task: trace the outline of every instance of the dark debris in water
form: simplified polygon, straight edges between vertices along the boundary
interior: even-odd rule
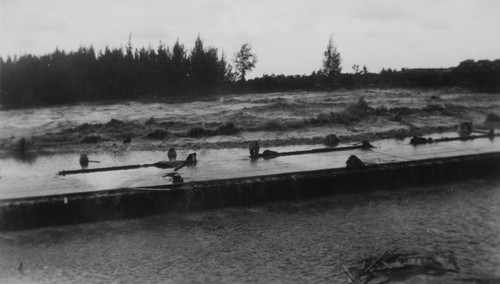
[[[197,126],[192,128],[187,132],[187,136],[189,137],[196,138],[206,136],[227,135],[232,135],[236,134],[241,131],[240,130],[233,122],[227,122],[227,123],[220,125],[215,129],[205,128],[206,127]]]
[[[94,144],[100,141],[101,140],[101,136],[99,135],[87,135],[89,136],[85,136],[81,141],[83,143]]]
[[[129,139],[133,140],[135,149],[150,149],[152,140],[169,139],[169,145],[191,147],[191,146],[211,148],[230,147],[240,147],[246,145],[245,141],[222,141],[223,137],[215,142],[203,141],[206,137],[230,135],[237,135],[243,132],[265,132],[255,134],[266,136],[268,132],[280,132],[289,131],[293,133],[303,129],[315,131],[315,127],[335,126],[345,134],[334,132],[343,142],[392,138],[403,139],[407,137],[426,135],[431,133],[451,130],[450,120],[459,119],[474,111],[457,103],[446,103],[450,100],[426,100],[427,105],[397,103],[390,109],[391,104],[380,104],[369,95],[356,101],[327,98],[336,103],[331,105],[305,98],[301,99],[280,97],[276,98],[250,99],[246,101],[261,105],[248,108],[225,110],[217,113],[218,117],[205,121],[185,119],[181,117],[159,116],[139,121],[123,121],[114,118],[105,123],[86,123],[56,132],[39,134],[35,137],[37,150],[45,148],[66,150],[72,147],[92,147],[97,150],[106,150],[109,144],[111,149]],[[273,134],[272,141],[268,139],[269,146],[325,143],[324,136],[329,133],[322,133],[314,137],[301,137],[288,135],[285,139],[276,138],[277,134]],[[500,125],[500,116],[490,110],[484,121],[485,124]],[[443,118],[441,125],[422,126],[419,118],[433,116],[432,122]],[[0,150],[9,150],[14,147],[11,139],[1,139]],[[354,133],[357,125],[361,125],[369,130],[358,134]],[[375,129],[380,126],[384,126],[394,124],[394,130]],[[283,111],[292,115],[282,115]],[[195,141],[185,137],[200,139]],[[336,145],[326,140],[326,144]],[[410,92],[401,96],[410,96]],[[111,141],[111,143],[100,143],[104,141]],[[345,135],[346,130],[351,133]],[[332,107],[337,110],[332,112]],[[345,106],[342,110],[339,106]]]
[[[169,132],[163,129],[154,129],[154,130],[147,134],[146,137],[150,139],[155,139],[159,140],[163,139],[169,135]]]
[[[500,124],[500,115],[498,115],[494,113],[489,113],[486,118],[485,120],[485,124]]]
[[[430,254],[414,253],[397,253],[398,248],[390,251],[388,250],[377,256],[364,259],[360,261],[354,266],[349,267],[341,265],[342,269],[346,275],[349,283],[387,283],[391,281],[403,281],[418,275],[440,276],[446,273],[459,273],[460,270],[457,263],[457,260],[453,251],[429,253]]]

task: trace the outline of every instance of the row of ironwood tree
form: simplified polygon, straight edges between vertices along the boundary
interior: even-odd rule
[[[198,37],[193,49],[189,51],[178,41],[170,48],[161,43],[156,49],[150,48],[133,49],[130,39],[125,48],[109,48],[96,52],[93,47],[80,47],[77,51],[67,52],[56,49],[53,53],[41,56],[27,55],[14,58],[0,59],[1,80],[0,89],[1,104],[8,107],[31,105],[47,105],[83,101],[107,100],[136,98],[147,95],[152,96],[178,96],[182,94],[201,95],[211,93],[235,81],[240,74],[234,71],[226,56],[216,48],[204,46],[202,38]]]

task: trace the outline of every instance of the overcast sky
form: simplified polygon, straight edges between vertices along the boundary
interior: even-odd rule
[[[171,47],[177,38],[191,50],[198,33],[207,45],[217,47],[231,58],[243,42],[250,42],[258,58],[257,66],[248,77],[260,76],[264,74],[308,74],[321,67],[322,55],[331,34],[343,60],[343,72],[351,72],[353,64],[366,65],[370,71],[379,72],[382,67],[399,68],[455,67],[463,59],[500,59],[500,0],[310,0],[306,1],[290,0],[42,0],[1,0],[0,55],[43,54],[54,51],[56,47],[67,51],[90,45],[99,50],[106,46],[117,47],[125,45],[131,32],[134,47],[152,46],[156,48],[160,40]]]

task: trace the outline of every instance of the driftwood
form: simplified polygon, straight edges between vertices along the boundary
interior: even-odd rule
[[[389,251],[387,249],[386,251],[370,263],[370,265],[364,269],[363,268],[363,273],[366,273],[367,272],[376,264],[385,256],[386,256]]]
[[[186,162],[183,161],[162,161],[150,164],[146,164],[128,165],[124,166],[106,167],[89,169],[71,170],[64,170],[59,172],[58,175],[65,176],[65,175],[78,174],[92,173],[99,172],[113,171],[124,170],[136,169],[146,167],[155,167],[163,169],[170,168],[174,168]]]
[[[65,175],[90,173],[111,171],[124,170],[136,169],[146,167],[156,167],[161,169],[174,168],[174,171],[176,171],[187,165],[193,164],[197,162],[196,157],[196,153],[188,154],[188,158],[184,161],[160,161],[155,163],[147,164],[128,165],[124,166],[106,167],[89,169],[71,170],[64,170],[59,172],[58,175],[65,176]]]
[[[457,141],[464,141],[477,139],[482,138],[488,138],[492,139],[495,137],[500,136],[499,134],[495,134],[493,130],[491,130],[485,134],[481,135],[474,135],[455,137],[445,137],[436,139],[420,137],[421,136],[415,136],[410,140],[410,144],[413,145],[418,145],[436,143],[442,142]],[[485,133],[486,132],[479,132],[481,133]]]
[[[350,283],[353,283],[355,281],[355,277],[352,275],[351,274],[348,269],[345,265],[341,265],[342,268],[348,279],[349,284]]]
[[[349,283],[387,283],[395,273],[401,276],[406,275],[407,278],[417,274],[428,273],[435,275],[436,273],[446,273],[448,272],[459,273],[459,270],[454,253],[451,250],[446,253],[426,255],[412,254],[403,254],[395,253],[396,249],[391,251],[387,250],[377,257],[363,260],[360,265],[352,267],[341,266],[348,279]]]
[[[364,141],[360,144],[351,146],[332,148],[332,147],[298,151],[282,152],[271,151],[267,150],[261,154],[257,154],[251,157],[252,159],[265,158],[273,158],[281,156],[285,156],[298,155],[309,154],[322,153],[329,152],[344,151],[359,149],[363,149],[367,150],[373,148],[373,147],[368,141]]]

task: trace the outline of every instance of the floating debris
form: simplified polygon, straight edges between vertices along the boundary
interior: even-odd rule
[[[81,143],[95,144],[96,143],[100,140],[101,140],[101,136],[99,135],[87,135],[89,136],[85,136],[81,141]]]
[[[169,148],[167,155],[167,156],[170,162],[171,161],[175,161],[177,157],[177,153],[175,149],[175,148],[171,147],[173,148]]]
[[[410,144],[416,146],[416,145],[429,144],[442,142],[457,141],[461,141],[472,140],[480,138],[486,138],[493,139],[497,136],[499,136],[500,135],[495,133],[494,129],[490,129],[489,131],[479,131],[477,130],[473,132],[481,133],[483,135],[473,135],[454,137],[446,137],[435,139],[422,137],[420,136],[415,136],[410,140]]]
[[[81,154],[80,157],[79,162],[82,168],[84,168],[88,167],[88,166],[90,162],[95,163],[100,163],[100,161],[96,161],[90,160],[89,159],[87,154]]]
[[[249,144],[249,148],[250,156],[251,158],[255,158],[258,157],[260,148],[259,142],[257,141],[250,141]]]
[[[265,158],[269,158],[278,156],[279,154],[278,152],[270,150],[264,150],[262,154],[263,157]]]
[[[279,152],[268,150],[264,151],[264,153],[260,154],[256,154],[252,155],[252,150],[250,156],[252,159],[265,158],[272,158],[280,156],[300,155],[307,154],[311,154],[328,152],[345,151],[357,149],[368,150],[374,148],[367,140],[363,140],[360,144],[352,146],[340,147],[332,147],[322,148],[307,150],[297,151],[283,152]]]
[[[181,168],[187,164],[191,164],[194,162],[182,161],[159,161],[159,162],[148,164],[143,164],[120,166],[109,167],[86,169],[85,168],[80,161],[80,163],[84,169],[78,170],[64,170],[59,172],[58,175],[65,176],[65,175],[90,173],[111,171],[136,169],[144,167],[154,167],[162,169],[171,168],[175,168],[175,170]],[[97,161],[87,161],[90,162],[99,162]],[[196,163],[196,155],[194,160]],[[85,158],[83,158],[83,162],[85,162]],[[189,155],[187,159],[190,159]]]
[[[457,131],[460,137],[469,136],[473,131],[473,123],[469,121],[467,122],[463,122],[459,123]]]
[[[485,120],[485,124],[489,124],[500,123],[500,115],[498,115],[494,113],[490,113],[486,116]]]
[[[18,271],[22,274],[24,274],[24,272],[23,261],[21,261],[18,267]]]
[[[349,283],[386,283],[393,279],[403,279],[422,274],[434,275],[434,276],[450,272],[458,274],[460,270],[457,264],[457,261],[453,251],[449,251],[445,253],[439,253],[426,255],[422,254],[396,253],[397,249],[391,251],[387,250],[378,256],[373,258],[368,258],[361,261],[355,266],[349,268],[342,264],[341,267],[348,279]]]
[[[182,177],[177,173],[177,171],[187,165],[187,166],[191,166],[197,164],[196,153],[190,153],[184,162],[180,162],[182,163],[176,167],[175,167],[173,172],[168,173],[161,177],[171,177],[171,179],[174,184],[177,183],[181,183],[184,181]]]
[[[337,136],[334,134],[330,134],[326,136],[324,140],[324,144],[327,146],[333,147],[338,145],[339,144],[339,140]]]
[[[350,156],[346,162],[346,168],[351,169],[358,169],[364,167],[365,165],[361,160],[361,159],[354,155],[350,155]]]
[[[163,176],[164,177],[170,177],[172,182],[172,183],[176,184],[178,183],[182,183],[184,181],[182,177],[178,173],[174,171],[174,172],[169,173]]]
[[[372,145],[371,144],[369,141],[365,140],[364,139],[361,143],[361,144],[360,148],[364,150],[368,150],[375,147]]]
[[[145,123],[145,125],[152,125],[156,123],[156,122],[154,117],[150,117]]]
[[[434,142],[435,141],[431,138],[426,138],[418,136],[413,136],[411,140],[410,139],[410,143],[411,145],[415,145],[430,144]]]
[[[79,163],[81,166],[82,167],[87,167],[89,165],[89,161],[88,156],[87,154],[81,154],[80,156]]]
[[[151,132],[146,135],[147,138],[151,139],[155,139],[159,140],[163,139],[169,135],[169,132],[163,129],[156,128],[158,129],[155,129]]]
[[[27,147],[26,146],[27,143],[25,138],[23,137],[19,139],[16,144],[16,150],[22,153],[24,153],[25,152]]]
[[[18,153],[23,154],[29,151],[32,147],[34,143],[34,142],[33,138],[29,138],[23,137],[17,138],[13,136],[10,139],[10,143],[7,144],[10,149],[15,153]]]
[[[395,134],[395,138],[401,140],[407,137],[409,133],[409,131],[405,129],[398,129]]]

